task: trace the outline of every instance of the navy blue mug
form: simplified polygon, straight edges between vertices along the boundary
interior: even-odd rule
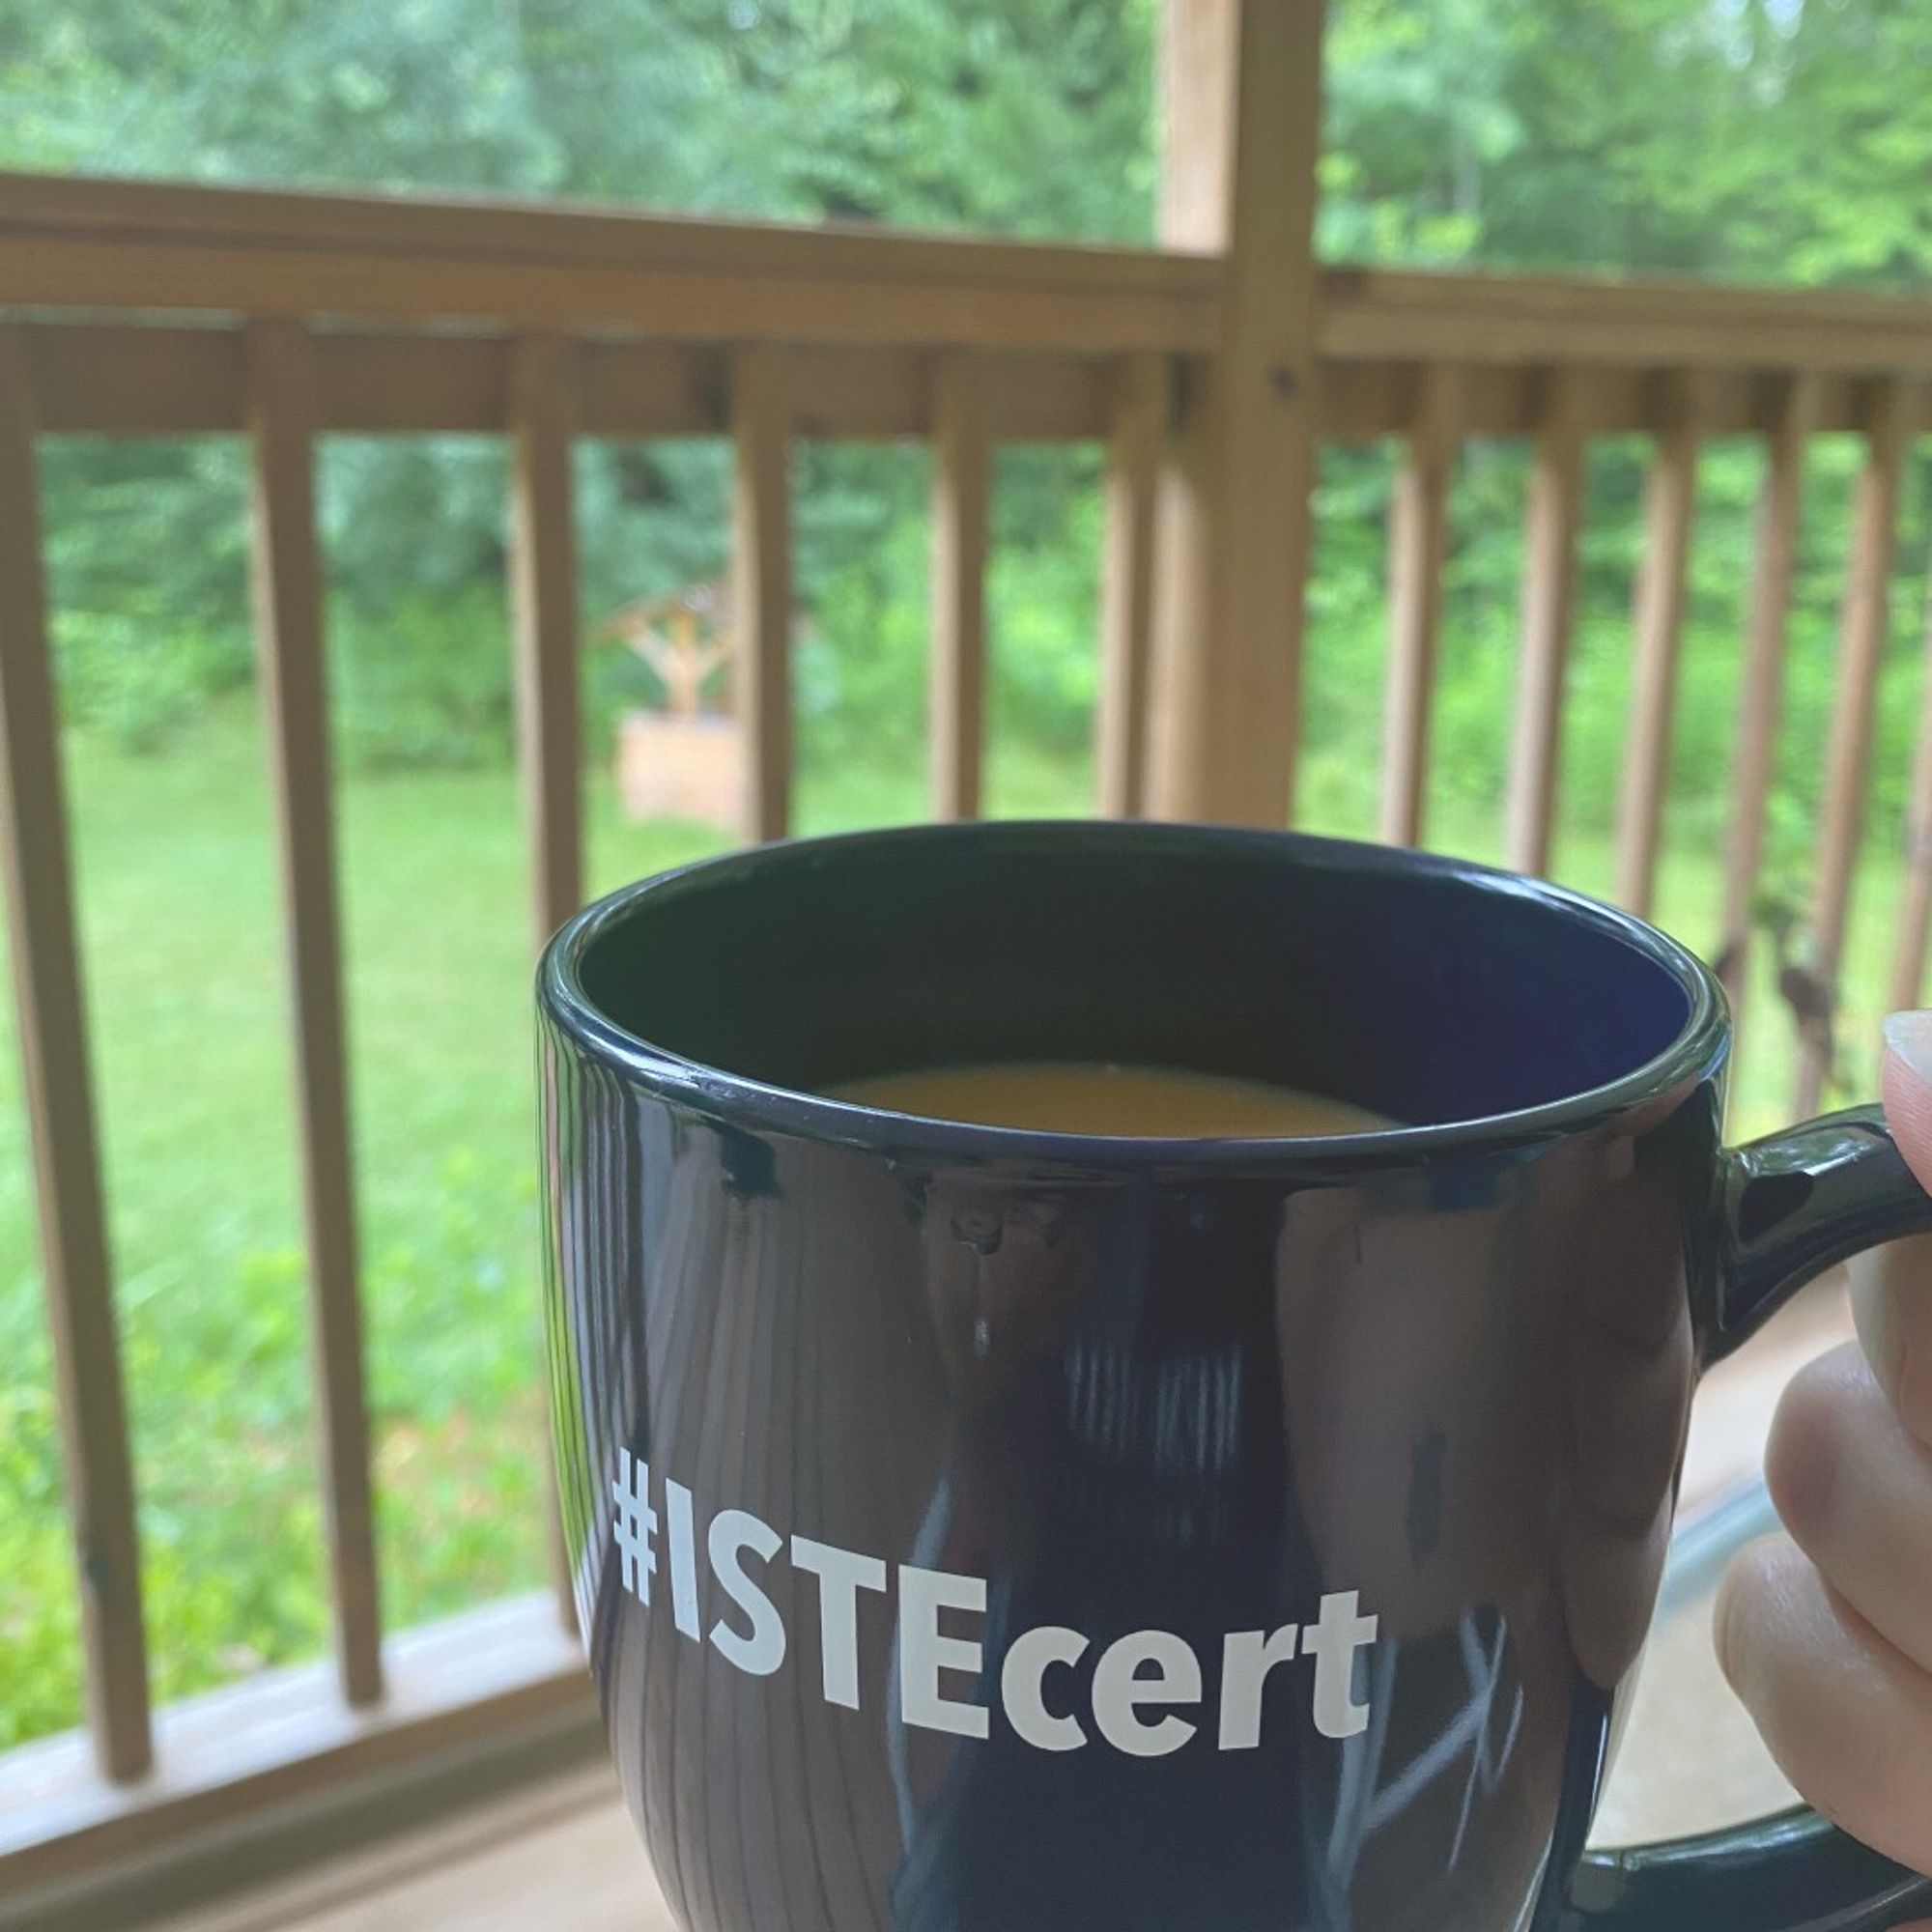
[[[623,1785],[674,1911],[693,1932],[1864,1932],[1932,1909],[1932,1889],[1803,1812],[1712,1838],[1611,1857],[1584,1841],[1658,1593],[1693,1384],[1808,1278],[1856,1250],[1932,1224],[1876,1110],[1848,1112],[1735,1151],[1720,1145],[1729,1028],[1720,987],[1694,956],[1634,918],[1553,886],[1406,851],[1217,828],[1066,823],[928,827],[758,848],[651,880],[601,900],[559,932],[539,972],[550,1341],[557,1467],[580,1611]],[[949,1124],[821,1096],[827,1085],[932,1065],[1041,1059],[1131,1062],[1247,1076],[1340,1096],[1411,1125],[1325,1139],[1158,1141]]]

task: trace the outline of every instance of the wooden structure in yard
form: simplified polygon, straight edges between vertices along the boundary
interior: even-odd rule
[[[580,903],[582,880],[573,438],[725,435],[735,454],[729,535],[744,837],[782,836],[791,811],[791,445],[800,439],[922,437],[932,442],[931,810],[963,818],[981,806],[989,478],[1002,440],[1099,439],[1107,448],[1098,737],[1101,810],[1284,825],[1293,815],[1314,460],[1321,442],[1393,439],[1403,454],[1391,523],[1383,836],[1424,840],[1446,523],[1463,440],[1500,435],[1534,445],[1508,809],[1511,860],[1543,868],[1556,803],[1586,445],[1607,433],[1651,439],[1645,568],[1633,624],[1637,676],[1618,838],[1620,894],[1642,909],[1655,882],[1700,443],[1753,437],[1767,449],[1726,868],[1731,984],[1741,992],[1776,739],[1805,444],[1824,431],[1861,440],[1812,917],[1820,972],[1834,973],[1849,926],[1902,463],[1932,411],[1932,302],[1863,296],[1353,269],[1313,256],[1322,19],[1319,0],[1167,0],[1159,247],[1143,251],[330,195],[0,175],[0,834],[81,1617],[87,1728],[0,1757],[0,1926],[109,1928],[598,1747],[560,1554],[555,1591],[412,1633],[385,1632],[377,1578],[348,1102],[314,477],[317,440],[334,432],[508,436],[515,679],[533,947]],[[261,684],[277,809],[334,1653],[331,1663],[152,1713],[133,1498],[48,653],[36,439],[201,434],[248,438]],[[1894,926],[1893,999],[1918,991],[1932,897],[1932,720],[1914,777],[1908,888]],[[1824,1070],[1814,1052],[1793,1099],[1807,1104]]]
[[[664,687],[665,702],[659,707],[633,707],[622,714],[616,726],[615,776],[621,809],[634,822],[663,815],[733,826],[745,788],[745,737],[732,702],[732,672],[737,632],[729,579],[715,579],[659,597],[634,600],[605,619],[594,636],[620,641],[653,671]],[[706,706],[703,696],[705,685],[722,673],[722,700]]]

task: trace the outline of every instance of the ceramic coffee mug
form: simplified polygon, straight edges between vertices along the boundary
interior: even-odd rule
[[[1889,1927],[1932,1890],[1804,1813],[1711,1839],[1606,1858],[1583,1843],[1658,1591],[1692,1386],[1804,1281],[1852,1251],[1932,1223],[1875,1109],[1839,1115],[1735,1151],[1719,1143],[1729,1029],[1720,989],[1696,958],[1634,919],[1554,887],[1407,852],[1238,831],[1101,824],[920,828],[750,851],[631,887],[570,922],[540,968],[554,1440],[580,1609],[624,1786],[675,1912],[698,1932],[1493,1932],[1592,1925],[1693,1932]],[[1160,1142],[948,1124],[815,1096],[831,1083],[929,1064],[1045,1058],[1164,1064],[1336,1094],[1412,1125],[1332,1140]]]

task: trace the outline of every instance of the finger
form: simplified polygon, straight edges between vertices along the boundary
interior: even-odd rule
[[[1882,1077],[1882,1091],[1888,1122],[1904,1157],[1922,1184],[1932,1189],[1932,1010],[1893,1012],[1882,1023],[1886,1050]]]
[[[1932,1672],[1932,1454],[1903,1427],[1859,1348],[1849,1344],[1800,1371],[1779,1403],[1767,1452],[1767,1476],[1773,1499],[1795,1542],[1837,1593],[1887,1640],[1922,1668]]]
[[[1726,1577],[1716,1608],[1719,1660],[1779,1766],[1798,1790],[1828,1818],[1885,1855],[1918,1870],[1932,1866],[1932,1680],[1888,1643],[1827,1585],[1810,1563],[1789,1541],[1776,1539],[1743,1551]]]

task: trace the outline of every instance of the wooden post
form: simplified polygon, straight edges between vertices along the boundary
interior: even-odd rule
[[[1758,512],[1754,564],[1733,779],[1733,815],[1727,850],[1721,954],[1722,973],[1737,1027],[1742,1030],[1752,943],[1751,903],[1761,873],[1764,838],[1781,712],[1786,640],[1802,513],[1804,457],[1818,409],[1817,378],[1802,373],[1790,378],[1777,398]]]
[[[1291,816],[1298,732],[1298,695],[1315,466],[1314,358],[1318,283],[1312,247],[1321,105],[1321,0],[1167,0],[1163,16],[1164,149],[1160,236],[1165,246],[1216,253],[1226,265],[1219,339],[1210,353],[1185,365],[1179,426],[1169,458],[1160,514],[1150,806],[1156,815],[1282,825]]]
[[[1165,432],[1169,388],[1167,361],[1149,353],[1125,358],[1117,367],[1106,471],[1106,524],[1102,558],[1100,623],[1101,680],[1096,724],[1100,810],[1110,816],[1137,816],[1145,810],[1152,616],[1153,553],[1161,445]]]
[[[789,832],[793,728],[790,672],[792,605],[790,506],[791,405],[786,374],[778,351],[762,344],[739,349],[732,363],[732,430],[734,441],[733,564],[737,710],[745,745],[744,834],[752,841],[782,838]]]
[[[40,1243],[64,1454],[63,1473],[77,1574],[85,1708],[97,1765],[110,1780],[137,1778],[152,1763],[149,1692],[134,1498],[88,1057],[56,713],[47,637],[32,398],[19,336],[0,328],[0,834],[28,1131],[37,1183]]]
[[[984,610],[992,457],[987,440],[980,370],[973,356],[960,353],[945,355],[937,369],[934,397],[934,462],[932,483],[932,636],[929,686],[931,783],[933,815],[942,819],[972,819],[980,814],[983,750],[986,640]]]
[[[582,902],[582,842],[580,630],[572,447],[575,420],[574,353],[567,338],[531,335],[516,342],[512,359],[509,564],[520,773],[526,838],[530,856],[530,914],[533,950],[539,951]],[[567,1630],[576,1628],[573,1569],[557,1507],[557,1485],[552,1480],[545,1498],[546,1535],[559,1617]],[[554,1476],[554,1447],[546,1427],[543,1451]]]
[[[294,324],[257,324],[251,333],[248,412],[253,462],[253,579],[258,663],[278,821],[289,971],[320,1450],[338,1664],[344,1698],[356,1707],[377,1702],[384,1686],[341,986],[336,871],[323,643],[323,589],[315,522],[313,369],[308,337]]]
[[[1866,428],[1866,459],[1859,481],[1840,627],[1839,665],[1825,780],[1812,928],[1817,977],[1833,1006],[1870,775],[1868,768],[1873,711],[1888,625],[1889,594],[1903,458],[1915,389],[1903,377],[1883,380],[1874,398]],[[1832,1058],[1829,1030],[1813,1027],[1803,1043],[1795,1104],[1801,1116],[1816,1111]]]
[[[1631,721],[1618,810],[1617,895],[1626,907],[1646,918],[1652,904],[1669,767],[1688,567],[1704,417],[1704,390],[1694,375],[1670,381],[1663,420],[1646,487],[1644,542],[1635,601],[1636,661]]]
[[[1577,542],[1583,501],[1583,384],[1577,373],[1565,367],[1552,374],[1546,397],[1527,505],[1517,711],[1507,801],[1506,862],[1517,870],[1540,875],[1548,869],[1555,801],[1563,704],[1573,621]]]
[[[1431,364],[1421,374],[1415,412],[1390,506],[1389,573],[1390,649],[1385,702],[1380,836],[1389,843],[1417,845],[1423,838],[1430,723],[1439,639],[1442,582],[1448,540],[1448,497],[1460,436],[1462,371],[1453,365]]]

